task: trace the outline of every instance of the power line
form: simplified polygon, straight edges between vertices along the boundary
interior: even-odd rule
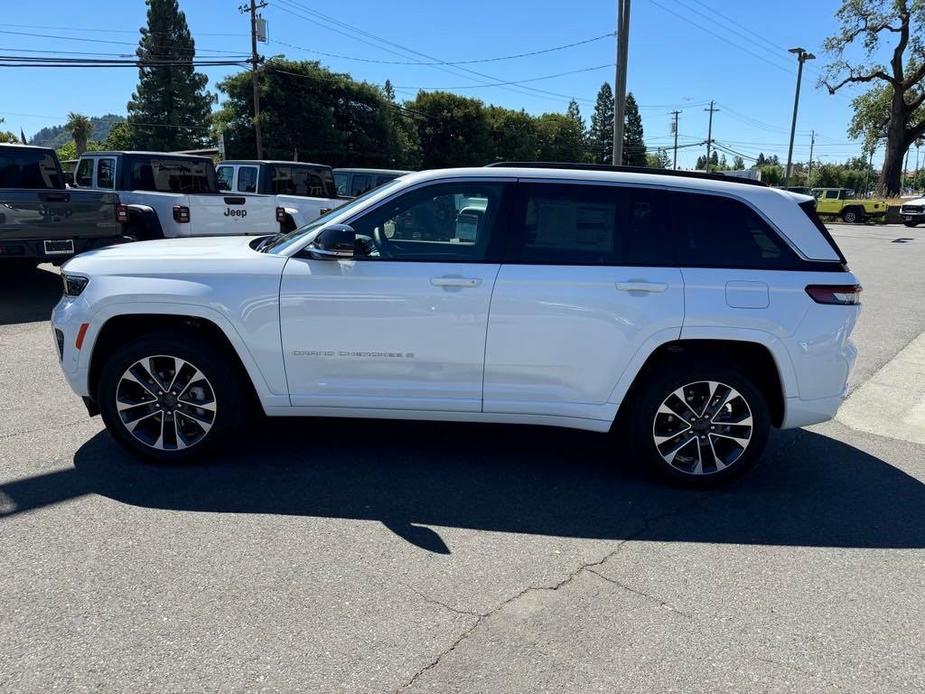
[[[474,74],[477,78],[472,81],[485,81],[496,82],[500,80],[496,77],[461,66],[450,65],[445,61],[397,43],[322,13],[290,0],[279,0],[274,6],[294,16],[316,24],[334,32],[384,51],[407,58],[408,54],[438,63],[429,67],[460,76],[467,77]],[[573,97],[569,95],[531,87],[509,86],[505,88],[521,94],[528,93],[539,94],[560,99],[574,99],[585,103],[593,103],[592,100]],[[361,36],[377,41],[385,46],[372,43]],[[398,49],[404,53],[400,53],[393,49]],[[292,11],[292,7],[299,12]]]
[[[117,41],[109,40],[55,35],[38,33],[0,30],[0,34],[45,38],[103,44],[116,45],[122,45],[135,47],[139,46],[138,42]],[[193,49],[184,49],[204,52],[219,53],[227,53],[227,49],[213,49],[197,47]],[[154,44],[158,48],[172,50],[178,50],[174,47],[161,44]]]
[[[503,56],[455,61],[395,61],[357,57],[311,49],[274,39],[273,42],[291,48],[328,57],[367,63],[390,65],[421,66],[429,66],[446,65],[453,66],[499,62],[541,55],[589,44],[607,38],[612,38],[614,33],[610,32],[605,34],[584,40],[539,50]]]
[[[614,63],[610,63],[601,65],[577,69],[545,76],[517,80],[471,85],[443,86],[430,86],[412,87],[405,85],[401,86],[402,89],[411,89],[428,91],[445,90],[457,90],[516,85],[532,82],[547,80],[570,75],[589,72],[613,67]]]
[[[78,32],[114,33],[131,34],[138,34],[140,30],[118,29],[110,29],[94,27],[77,27],[71,26],[49,25],[13,24],[4,22],[4,26],[9,27],[22,28],[45,29]],[[245,34],[231,33],[197,32],[197,30],[196,35],[201,36],[232,37],[246,38]],[[167,32],[154,32],[149,30],[148,34],[165,35],[171,35]]]

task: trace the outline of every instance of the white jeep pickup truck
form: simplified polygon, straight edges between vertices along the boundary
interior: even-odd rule
[[[325,165],[302,162],[263,160],[230,160],[220,162],[217,167],[217,177],[220,190],[229,192],[273,196],[277,210],[277,218],[284,231],[290,231],[309,223],[347,201],[339,198],[332,168]]]
[[[81,156],[74,173],[74,184],[76,188],[118,192],[120,201],[129,209],[126,235],[136,240],[198,236],[241,235],[265,235],[280,231],[275,202],[266,196],[222,193],[218,188],[213,161],[206,157],[154,152],[108,151],[104,152],[88,152]]]
[[[51,316],[58,355],[67,380],[120,443],[135,454],[158,461],[179,461],[261,428],[257,416],[361,417],[551,425],[598,432],[627,431],[634,453],[615,445],[613,454],[644,463],[694,485],[738,474],[759,458],[771,427],[794,428],[831,419],[842,400],[856,352],[849,338],[859,312],[860,286],[828,231],[819,221],[812,198],[716,175],[558,164],[418,172],[386,184],[294,232],[257,239],[177,239],[111,247],[82,254],[63,266],[64,295]]]

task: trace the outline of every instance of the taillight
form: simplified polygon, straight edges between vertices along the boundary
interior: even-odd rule
[[[182,223],[190,223],[190,209],[186,206],[173,206],[173,218],[175,222]]]
[[[285,208],[281,207],[276,207],[276,221],[279,223],[283,223],[286,221],[287,215]]]
[[[860,295],[863,288],[859,285],[808,285],[805,290],[808,295],[817,303],[821,304],[836,305],[856,305],[860,304]]]
[[[127,205],[121,204],[117,204],[114,209],[115,209],[115,218],[117,222],[129,222],[129,210]]]

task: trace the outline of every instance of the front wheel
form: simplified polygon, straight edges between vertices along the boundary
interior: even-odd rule
[[[767,442],[770,426],[769,412],[765,398],[747,375],[734,368],[722,364],[669,367],[643,384],[634,407],[631,433],[636,451],[650,466],[674,479],[692,486],[707,486],[740,474],[753,465],[760,457]]]
[[[239,427],[247,403],[239,375],[230,365],[227,356],[211,345],[183,335],[161,334],[140,337],[119,348],[108,360],[102,369],[97,395],[97,402],[108,430],[121,445],[136,455],[157,462],[178,462],[198,456],[226,442]]]

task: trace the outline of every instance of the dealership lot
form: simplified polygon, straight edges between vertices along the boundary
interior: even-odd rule
[[[0,278],[0,614],[0,691],[179,691],[183,690],[432,691],[920,691],[925,689],[925,579],[925,445],[916,442],[917,407],[925,407],[925,357],[915,341],[925,330],[925,228],[833,225],[833,233],[865,287],[864,310],[854,337],[860,351],[846,417],[826,425],[774,435],[762,466],[722,492],[690,492],[655,483],[609,449],[606,437],[578,432],[511,427],[313,420],[255,422],[240,450],[207,464],[186,468],[149,467],[125,456],[67,388],[56,363],[47,317],[60,292],[57,275],[48,269]],[[884,387],[904,383],[897,412],[884,417]]]

